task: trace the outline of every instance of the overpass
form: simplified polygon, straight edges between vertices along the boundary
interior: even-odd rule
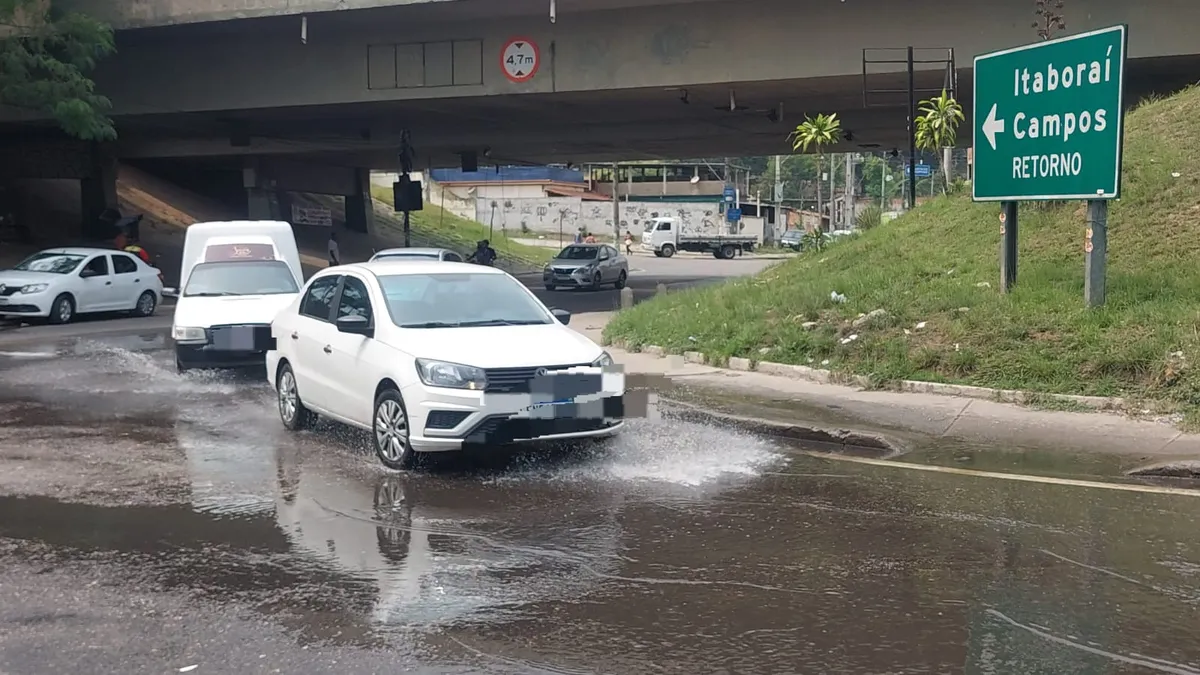
[[[185,0],[69,0],[68,5],[110,21],[117,27],[118,54],[101,64],[97,87],[112,98],[121,140],[76,160],[71,171],[102,176],[106,158],[141,159],[203,157],[237,167],[264,167],[280,155],[343,171],[395,168],[400,130],[410,129],[419,167],[457,165],[461,151],[479,151],[481,162],[577,162],[790,152],[785,136],[807,113],[838,112],[849,135],[835,151],[906,148],[906,96],[893,94],[864,101],[864,88],[902,90],[908,85],[903,63],[863,67],[863,49],[916,47],[929,63],[919,64],[918,88],[939,89],[948,77],[941,60],[953,49],[960,91],[970,119],[971,56],[1033,40],[1033,0],[741,0]],[[1130,87],[1165,90],[1196,80],[1200,67],[1200,4],[1190,0],[1070,0],[1066,16],[1071,33],[1126,22],[1130,27]],[[29,171],[52,145],[41,141],[32,149],[8,137],[8,172]],[[523,43],[520,59],[536,46],[536,72],[505,73],[501,54],[514,39]],[[29,121],[9,114],[7,130],[29,138]],[[59,143],[53,157],[69,157],[79,149]],[[361,174],[333,179],[362,186]]]

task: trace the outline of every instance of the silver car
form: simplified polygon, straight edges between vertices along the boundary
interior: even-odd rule
[[[419,261],[437,260],[449,262],[464,262],[464,257],[454,251],[441,248],[391,248],[376,252],[370,259],[371,262],[380,260],[397,261],[410,260]]]
[[[614,247],[606,244],[573,244],[566,247],[546,265],[543,271],[543,282],[546,289],[552,291],[560,287],[571,287],[597,289],[603,285],[612,283],[616,289],[624,288],[627,282],[629,270],[627,258]]]

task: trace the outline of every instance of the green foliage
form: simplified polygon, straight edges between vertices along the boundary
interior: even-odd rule
[[[1084,205],[1080,202],[1022,209],[1020,279],[1010,295],[997,292],[998,205],[972,203],[969,194],[940,197],[883,226],[837,243],[818,255],[800,255],[754,276],[662,295],[619,313],[605,329],[605,339],[661,346],[674,353],[695,349],[720,362],[732,356],[761,359],[765,349],[770,361],[819,366],[884,382],[912,379],[1064,394],[1117,395],[1179,408],[1192,423],[1200,423],[1200,315],[1195,300],[1200,291],[1200,241],[1194,227],[1200,196],[1200,86],[1137,108],[1126,117],[1122,199],[1109,205],[1108,298],[1104,308],[1089,309],[1083,304]],[[886,311],[886,322],[854,326],[855,319],[880,308]],[[832,291],[847,297],[844,303],[831,301]]]
[[[964,118],[962,106],[943,89],[940,95],[921,102],[919,108],[920,113],[916,118],[916,145],[920,150],[935,151],[955,146],[957,129]],[[946,190],[950,188],[948,167],[942,166],[943,174],[946,179]]]
[[[117,136],[108,113],[112,106],[108,98],[97,93],[89,75],[99,60],[115,51],[113,32],[109,26],[79,13],[58,11],[48,3],[37,0],[0,0],[0,105],[38,112],[52,117],[66,133],[84,140],[111,140]]]
[[[820,154],[825,146],[834,144],[838,141],[841,128],[836,112],[828,115],[818,114],[815,118],[806,116],[805,121],[796,127],[789,137],[793,144],[793,151],[807,152],[813,146]]]
[[[871,204],[858,213],[855,222],[857,229],[865,231],[879,226],[882,222],[882,209],[877,205]]]
[[[806,233],[802,238],[801,243],[801,247],[803,251],[815,251],[819,252],[825,250],[829,242],[830,237],[826,234],[819,230],[813,230]]]

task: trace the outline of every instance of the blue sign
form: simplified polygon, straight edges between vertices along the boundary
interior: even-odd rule
[[[929,177],[932,173],[930,165],[924,164],[917,164],[915,168],[915,177]]]
[[[740,220],[742,216],[742,210],[739,208],[729,208],[726,212],[726,217],[729,222],[736,222]]]
[[[727,203],[734,203],[736,199],[736,191],[734,187],[730,186],[726,186],[723,191],[723,200]]]

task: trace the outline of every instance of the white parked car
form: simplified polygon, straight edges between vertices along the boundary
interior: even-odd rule
[[[446,262],[465,262],[464,257],[456,252],[448,249],[440,248],[413,248],[391,248],[376,252],[371,258],[370,262],[385,260],[403,261],[438,260]]]
[[[127,311],[140,316],[152,316],[162,297],[163,288],[161,273],[133,254],[109,249],[79,247],[43,250],[28,257],[9,270],[0,271],[0,317],[46,318],[53,324],[69,323],[77,314],[96,312]]]
[[[495,445],[529,441],[608,437],[622,428],[624,377],[610,368],[611,357],[588,338],[568,328],[570,313],[549,309],[519,281],[501,270],[484,266],[447,265],[439,262],[395,262],[381,261],[328,268],[312,277],[298,299],[276,317],[272,325],[275,348],[267,353],[268,379],[277,392],[281,420],[293,431],[308,426],[318,414],[371,432],[376,453],[387,468],[407,468],[417,452],[459,450],[465,445]]]

